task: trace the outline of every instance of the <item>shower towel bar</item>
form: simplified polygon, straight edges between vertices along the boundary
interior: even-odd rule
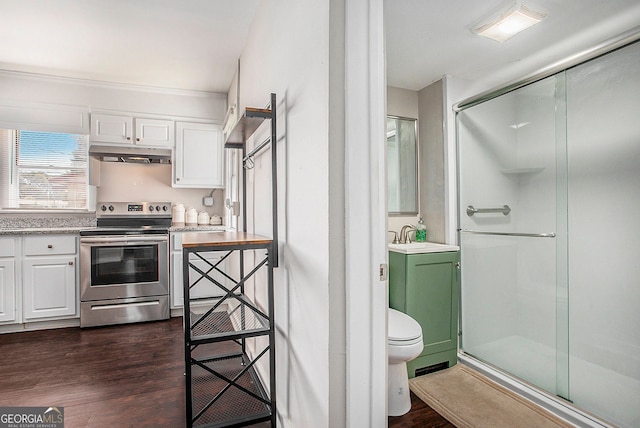
[[[505,236],[528,237],[553,238],[557,237],[555,233],[518,233],[496,232],[483,231],[463,230],[459,230],[460,232],[474,234],[490,235]]]
[[[511,210],[509,206],[507,205],[503,205],[502,207],[496,208],[476,208],[471,205],[469,205],[466,210],[468,216],[472,216],[477,213],[489,213],[500,212],[505,216],[509,214]]]

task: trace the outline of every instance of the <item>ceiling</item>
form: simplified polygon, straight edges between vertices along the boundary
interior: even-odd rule
[[[0,69],[12,70],[102,81],[169,88],[209,91],[227,93],[237,66],[237,61],[244,47],[259,0],[66,0],[0,0],[0,41]]]
[[[547,16],[543,21],[502,43],[474,35],[470,30],[492,12],[516,3],[516,1],[494,0],[385,0],[385,19],[387,43],[387,80],[389,85],[406,89],[419,90],[446,75],[477,82],[486,87],[501,85],[516,80],[619,34],[640,24],[640,0],[522,0],[522,4]]]
[[[227,93],[255,15],[261,0],[90,0],[0,0],[0,14],[3,22],[0,28],[0,69],[147,86]],[[385,0],[385,14],[388,84],[418,91],[446,74],[491,86],[516,79],[640,24],[640,1],[634,0],[524,0],[524,5],[548,15],[543,22],[501,44],[473,35],[469,28],[501,5],[505,5],[504,0]]]

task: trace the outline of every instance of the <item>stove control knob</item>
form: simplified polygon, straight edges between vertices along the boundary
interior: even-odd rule
[[[111,205],[108,207],[109,211],[113,212],[115,208],[113,207],[115,206]]]
[[[103,204],[100,208],[103,212],[107,210],[107,207],[104,205]]]
[[[162,209],[166,212],[168,209],[167,205],[163,205]]]
[[[149,211],[154,211],[154,206],[150,205],[149,207]]]
[[[158,213],[161,209],[159,205],[156,206],[156,211],[158,211]]]

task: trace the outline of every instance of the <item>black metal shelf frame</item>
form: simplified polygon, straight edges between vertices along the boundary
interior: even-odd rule
[[[276,372],[273,269],[278,267],[277,167],[276,136],[276,96],[272,92],[269,107],[264,109],[247,108],[225,143],[225,148],[242,150],[243,174],[242,208],[243,232],[247,232],[247,175],[246,162],[271,142],[272,204],[273,233],[271,240],[265,243],[239,243],[226,245],[183,247],[184,328],[187,426],[226,427],[240,427],[268,421],[272,427],[276,427]],[[261,309],[245,295],[245,283],[262,269],[267,272],[268,307],[266,311]],[[190,298],[191,288],[205,278],[225,294],[221,298]],[[266,119],[271,121],[270,137],[247,154],[246,141]],[[223,264],[235,251],[239,254],[238,280],[222,269]],[[245,251],[263,252],[265,256],[256,262],[254,267],[245,273]],[[268,357],[268,390],[255,369],[257,364],[264,366]],[[213,251],[226,253],[214,263],[199,254]],[[257,348],[253,357],[247,353],[247,340],[255,341]],[[219,274],[233,285],[227,286],[215,278],[213,274]],[[195,265],[196,260],[206,265],[204,269]],[[225,306],[230,309],[222,311]]]
[[[276,423],[275,382],[275,325],[273,315],[273,275],[271,245],[270,241],[264,244],[239,244],[221,246],[183,247],[184,301],[184,328],[187,419],[187,426],[202,426],[213,427],[242,426],[270,420],[273,427]],[[235,251],[242,253],[251,250],[266,253],[247,274],[241,264],[239,278],[234,278],[222,269],[218,260],[214,263],[203,257],[199,253],[217,251],[227,253],[220,259],[226,259]],[[262,269],[266,269],[269,305],[268,313],[257,307],[244,293],[244,287],[247,281],[255,276]],[[216,299],[190,299],[191,289],[204,278],[224,292],[224,296]],[[217,351],[201,356],[194,355],[196,350],[205,345],[227,341],[236,345],[237,351],[229,353]],[[263,357],[268,357],[270,384],[268,392],[262,384],[255,370],[255,363]],[[268,337],[268,343],[251,358],[247,352],[247,338]],[[216,271],[234,285],[228,286],[223,284],[213,275]],[[238,368],[228,368],[229,360],[238,360]],[[197,266],[195,261],[203,261],[207,265],[205,269]],[[191,307],[195,302],[208,304]],[[233,396],[233,406],[229,402],[228,396]],[[225,370],[232,370],[232,375],[226,374]],[[248,401],[248,409],[243,409]],[[229,405],[235,410],[228,410]]]

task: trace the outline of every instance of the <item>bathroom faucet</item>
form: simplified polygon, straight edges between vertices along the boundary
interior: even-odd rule
[[[392,244],[397,244],[399,243],[398,236],[397,232],[390,230],[389,229],[388,233],[392,233],[394,234],[394,238],[393,239]]]
[[[400,233],[399,240],[400,244],[411,243],[411,238],[410,240],[409,234],[411,231],[415,231],[415,227],[411,225],[407,224],[402,227]]]

